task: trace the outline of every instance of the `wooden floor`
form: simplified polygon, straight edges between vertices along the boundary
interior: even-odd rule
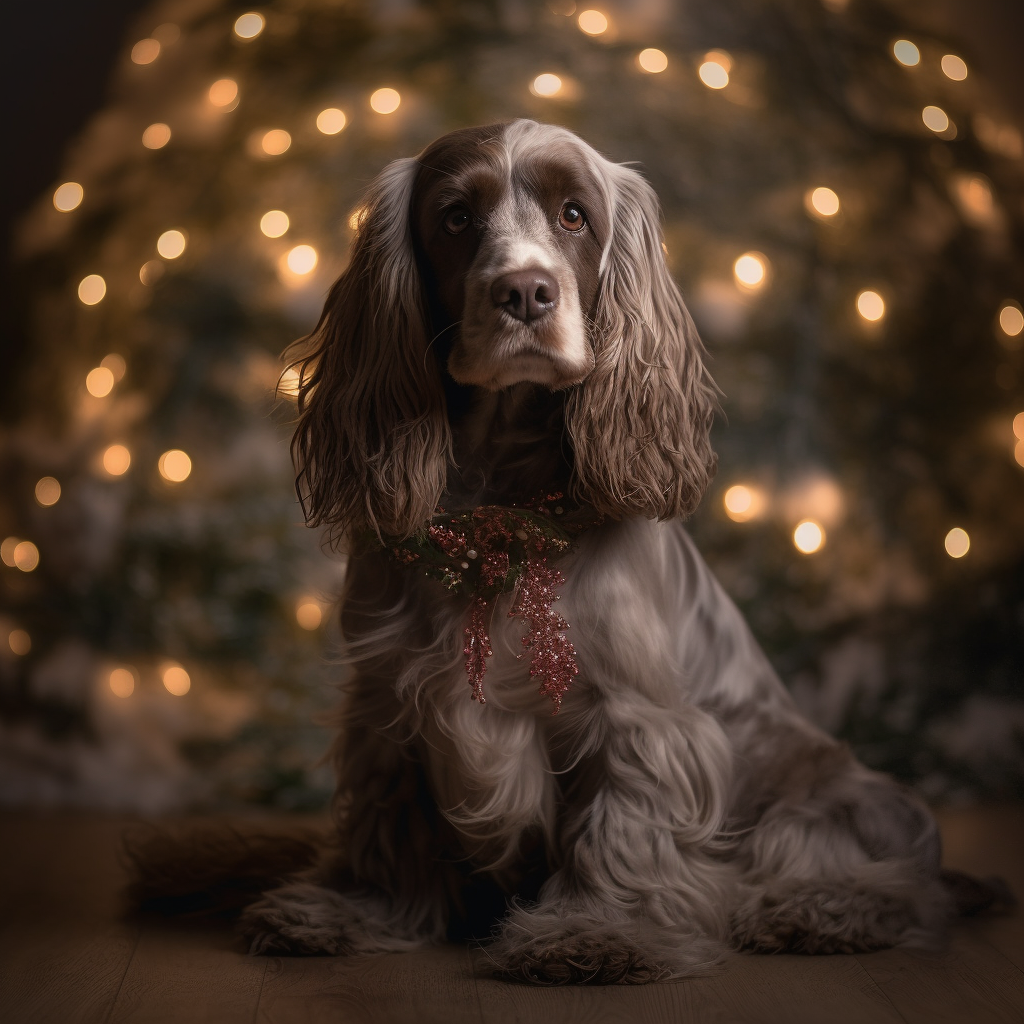
[[[191,1024],[362,1024],[368,1022],[407,1024],[626,1022],[725,1024],[1022,1024],[1024,1020],[1024,917],[1021,913],[958,924],[945,951],[928,956],[890,951],[856,957],[735,956],[717,976],[643,987],[536,989],[489,978],[470,949],[454,947],[356,960],[255,958],[245,955],[228,926],[140,923],[120,919],[119,891],[124,879],[117,854],[124,818],[9,815],[0,816],[0,1020],[5,1024],[43,1024],[187,1022]],[[1024,895],[1024,807],[948,811],[940,815],[948,864],[980,875],[999,874]]]

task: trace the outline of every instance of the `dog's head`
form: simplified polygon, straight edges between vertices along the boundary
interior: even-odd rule
[[[452,452],[443,373],[462,386],[498,390],[526,382],[564,392],[576,496],[614,518],[631,515],[666,518],[692,512],[716,465],[707,437],[714,409],[714,387],[704,368],[700,341],[664,262],[656,196],[638,172],[606,160],[566,129],[522,121],[451,132],[414,159],[396,160],[383,171],[365,196],[349,265],[331,291],[301,371],[300,418],[293,445],[309,524],[406,536],[424,526],[441,497]]]

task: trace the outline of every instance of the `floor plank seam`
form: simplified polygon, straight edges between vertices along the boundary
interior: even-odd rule
[[[260,982],[253,1018],[253,1024],[258,1024],[261,1002],[266,979],[269,968],[270,958],[265,958],[263,969],[261,975]]]
[[[898,1018],[905,1024],[909,1024],[908,1020],[901,1012],[889,996],[881,987],[864,965],[859,955],[854,954],[854,958],[861,971],[885,1003],[890,1006]]]
[[[143,930],[141,925],[137,925],[135,929],[135,940],[133,944],[131,953],[126,964],[117,988],[104,1019],[104,1024],[108,1024],[118,1003],[124,984],[139,947]]]

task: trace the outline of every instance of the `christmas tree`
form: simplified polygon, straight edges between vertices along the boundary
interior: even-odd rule
[[[288,454],[294,384],[278,354],[312,326],[356,226],[360,191],[390,158],[413,154],[447,129],[523,116],[567,125],[613,159],[637,161],[663,199],[667,256],[705,339],[723,399],[715,436],[721,471],[691,528],[805,710],[867,759],[940,797],[1009,791],[1024,774],[1024,296],[1022,139],[961,49],[886,0],[732,0],[726,5],[619,0],[592,10],[530,0],[281,0],[252,9],[214,0],[157,3],[126,48],[109,103],[68,155],[64,177],[24,220],[19,239],[35,338],[32,360],[0,435],[3,620],[0,689],[4,799],[158,808],[188,801],[317,806],[330,782],[315,765],[327,735],[311,722],[340,676],[328,610],[345,564],[302,527]]]

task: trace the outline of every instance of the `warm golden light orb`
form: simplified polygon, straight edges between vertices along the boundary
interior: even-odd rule
[[[560,77],[552,73],[544,73],[537,76],[532,82],[530,88],[534,95],[541,97],[552,97],[558,94],[563,88],[563,83]]]
[[[100,361],[100,366],[110,370],[116,381],[122,379],[126,371],[126,363],[123,357],[116,353],[109,353]]]
[[[277,394],[290,398],[294,398],[298,395],[301,384],[301,378],[298,369],[294,366],[289,366],[284,370],[279,379],[277,387]]]
[[[817,552],[825,544],[825,532],[821,525],[812,519],[805,519],[796,526],[793,533],[793,542],[796,548],[803,554],[811,554]]]
[[[13,629],[8,636],[8,646],[15,655],[22,656],[28,654],[31,649],[32,644],[30,635],[24,629]]]
[[[145,38],[137,42],[133,47],[131,53],[131,60],[138,65],[148,65],[155,61],[159,56],[161,49],[161,44],[156,38]]]
[[[107,367],[99,366],[89,371],[86,378],[86,388],[93,397],[101,398],[107,396],[114,387],[115,381],[113,372]]]
[[[108,447],[104,452],[102,459],[103,468],[110,476],[120,476],[127,472],[131,462],[131,456],[129,451],[124,445],[115,444]]]
[[[229,78],[216,80],[208,89],[208,99],[213,106],[221,108],[228,108],[237,100],[239,93],[237,82]]]
[[[140,268],[139,277],[142,284],[148,286],[154,284],[165,272],[165,264],[159,260],[149,260]]]
[[[763,496],[756,489],[739,484],[729,487],[726,491],[723,498],[724,510],[729,518],[737,522],[745,522],[759,515],[763,504]]]
[[[142,138],[142,143],[145,148],[152,150],[157,150],[162,148],[167,145],[171,138],[171,129],[166,123],[155,123],[148,126],[143,133]]]
[[[588,35],[600,35],[607,31],[609,24],[607,17],[601,12],[596,10],[585,10],[578,17],[577,22],[581,30]]]
[[[77,293],[80,300],[85,305],[96,305],[103,299],[106,293],[106,283],[103,277],[97,274],[89,274],[79,282]]]
[[[47,507],[55,505],[59,500],[61,493],[61,487],[59,481],[55,478],[51,476],[44,476],[37,481],[34,491],[35,499],[40,506]]]
[[[161,680],[166,690],[171,694],[177,696],[182,696],[189,692],[191,685],[190,675],[180,664],[173,662],[165,662],[160,668]]]
[[[316,128],[325,135],[334,135],[339,133],[346,127],[347,117],[341,109],[332,107],[321,110],[316,119]]]
[[[819,186],[808,192],[805,197],[805,203],[809,211],[819,216],[828,218],[838,213],[840,208],[840,200],[835,191],[825,186]]]
[[[165,259],[175,259],[181,256],[185,249],[187,243],[185,233],[178,229],[171,229],[164,232],[159,236],[156,246],[158,254]]]
[[[1000,328],[1007,336],[1014,337],[1020,334],[1024,328],[1024,315],[1018,305],[1007,303],[1000,310],[998,319]]]
[[[261,147],[264,153],[271,156],[281,155],[289,149],[292,141],[291,136],[288,132],[282,129],[273,129],[268,131],[262,136]]]
[[[81,203],[84,197],[84,188],[77,182],[65,182],[55,190],[52,201],[55,208],[61,212],[69,212],[77,208]]]
[[[40,558],[38,548],[32,541],[22,540],[14,547],[13,554],[14,566],[24,572],[32,572],[37,568]]]
[[[240,38],[246,40],[254,39],[261,34],[265,26],[265,20],[262,15],[256,12],[248,12],[238,17],[234,24],[234,33]]]
[[[909,67],[918,65],[921,59],[919,48],[911,41],[904,39],[900,39],[895,42],[892,48],[894,57],[899,63]]]
[[[945,535],[944,546],[946,551],[949,556],[956,559],[961,558],[967,554],[970,547],[970,538],[966,531],[959,527],[954,527]]]
[[[945,132],[950,128],[950,121],[948,116],[942,108],[932,105],[928,105],[923,108],[922,113],[922,121],[930,130],[938,134]]]
[[[120,667],[112,670],[108,678],[108,685],[113,694],[120,698],[129,698],[134,691],[136,683],[134,672],[128,668]]]
[[[260,221],[260,230],[266,237],[277,238],[282,236],[289,230],[290,222],[288,215],[282,210],[270,210],[263,215]]]
[[[1014,452],[1015,461],[1022,467],[1024,467],[1024,440],[1021,440],[1016,444]]]
[[[638,54],[637,61],[640,68],[647,73],[656,74],[663,72],[668,68],[668,59],[666,54],[658,48],[648,48],[643,50]]]
[[[1024,412],[1019,412],[1014,418],[1012,422],[1012,429],[1015,436],[1020,440],[1024,440]]]
[[[347,220],[348,227],[354,231],[360,227],[365,211],[364,207],[358,207],[352,211]]]
[[[705,86],[711,89],[718,90],[725,88],[729,83],[729,71],[720,60],[706,60],[698,67],[698,76]]]
[[[178,483],[182,482],[188,478],[192,469],[192,463],[190,457],[183,450],[174,449],[163,452],[158,461],[158,469],[161,476],[169,482]]]
[[[942,71],[946,77],[954,81],[964,81],[968,75],[968,69],[966,63],[961,57],[951,54],[946,54],[941,59],[940,65]]]
[[[0,559],[3,563],[12,568],[15,566],[14,555],[14,551],[20,542],[20,538],[9,536],[0,543]]]
[[[371,109],[380,114],[390,114],[397,110],[401,102],[401,97],[398,91],[389,87],[385,87],[376,90],[372,93],[369,102]]]
[[[735,279],[740,286],[749,290],[755,290],[761,288],[765,283],[767,275],[767,259],[763,254],[756,252],[749,252],[740,256],[734,263],[733,270]]]
[[[306,630],[316,630],[322,623],[322,610],[318,602],[312,599],[308,598],[300,601],[296,608],[296,620],[300,627]]]
[[[859,314],[864,320],[871,322],[877,322],[885,316],[885,302],[880,294],[872,290],[862,290],[856,298],[856,307]]]
[[[289,270],[296,275],[306,275],[313,271],[318,261],[318,254],[313,246],[306,244],[301,244],[292,248],[286,255],[285,261]]]

